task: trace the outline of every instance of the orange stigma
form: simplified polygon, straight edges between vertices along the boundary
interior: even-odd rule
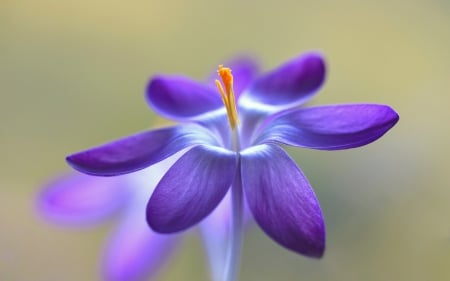
[[[235,97],[233,87],[233,76],[230,68],[223,67],[223,65],[219,65],[217,72],[221,79],[222,83],[216,78],[215,83],[220,93],[223,102],[226,108],[229,122],[232,130],[234,130],[239,123],[237,112]]]

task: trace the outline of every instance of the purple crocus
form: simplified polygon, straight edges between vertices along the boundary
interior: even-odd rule
[[[201,221],[212,212],[231,188],[233,219],[227,266],[224,280],[236,280],[238,275],[239,256],[242,238],[242,219],[245,199],[256,222],[272,239],[288,249],[310,257],[322,257],[325,247],[325,229],[323,216],[317,199],[305,175],[280,145],[286,145],[323,150],[337,150],[359,147],[374,141],[387,132],[398,120],[398,114],[389,106],[374,104],[344,104],[323,106],[303,107],[317,92],[325,78],[325,63],[321,54],[312,52],[297,57],[269,72],[256,78],[254,64],[249,61],[240,61],[230,67],[234,70],[220,66],[218,72],[221,81],[216,80],[215,85],[198,83],[182,76],[156,76],[151,79],[146,90],[146,98],[151,108],[159,114],[169,119],[181,122],[180,125],[143,132],[68,156],[67,161],[75,169],[87,174],[102,176],[113,176],[130,173],[151,166],[184,149],[184,153],[170,168],[162,178],[148,201],[146,212],[147,222],[154,231],[161,233],[175,233],[187,229]]]
[[[176,158],[172,158],[146,169],[125,175],[110,178],[90,176],[78,173],[64,176],[50,182],[39,194],[37,203],[39,213],[49,220],[58,224],[68,226],[88,226],[104,221],[116,213],[122,215],[122,222],[108,240],[103,254],[102,271],[104,280],[111,281],[131,281],[146,280],[150,277],[154,277],[176,248],[181,238],[180,234],[165,235],[156,233],[149,228],[145,218],[145,211],[148,199],[161,177]],[[221,244],[226,244],[227,235],[230,218],[230,207],[229,200],[223,200],[215,211],[201,223],[200,230],[208,257],[212,280],[219,281],[224,269]]]

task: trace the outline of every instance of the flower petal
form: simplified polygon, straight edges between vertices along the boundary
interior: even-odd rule
[[[206,113],[223,107],[220,95],[215,89],[191,80],[187,78],[179,76],[155,76],[150,82],[146,90],[146,97],[149,104],[158,114],[169,119],[180,121],[193,119]]]
[[[82,174],[73,174],[64,176],[50,183],[42,190],[38,196],[38,208],[39,212],[49,219],[58,223],[65,224],[87,224],[94,223],[110,215],[124,205],[129,200],[129,191],[120,178],[104,178],[89,176]]]
[[[196,144],[209,143],[214,143],[215,141],[208,131],[200,126],[194,125],[184,125],[143,132],[121,139],[84,151],[69,156],[65,159],[74,169],[87,174],[105,176],[113,176],[133,172],[145,168],[162,160],[185,148]]]
[[[169,170],[163,177],[156,188],[147,205],[147,220],[150,226],[156,231],[162,233],[170,233],[180,231],[186,229],[200,221],[210,213],[219,203],[225,195],[231,184],[234,178],[237,165],[236,154],[221,148],[209,146],[196,146],[184,154]]]
[[[322,84],[325,78],[326,66],[323,58],[321,54],[314,52],[309,52],[292,60],[272,71],[262,76],[253,83],[242,97],[241,102],[242,106],[252,108],[251,104],[255,103],[264,105],[268,107],[284,108],[295,106],[305,102],[312,97]]]
[[[261,143],[276,142],[290,145],[323,150],[333,150],[353,148],[365,145],[378,139],[397,123],[399,119],[398,115],[393,109],[386,105],[366,104],[349,104],[345,105],[336,105],[313,107],[290,111],[279,115],[267,120],[265,127],[255,143]]]
[[[179,235],[163,235],[153,232],[148,226],[145,220],[145,213],[139,213],[129,214],[127,218],[107,244],[105,255],[103,261],[103,270],[106,280],[115,281],[129,281],[146,280],[149,276],[154,277],[161,268],[175,248],[180,237]]]
[[[325,247],[325,227],[321,209],[314,193],[307,179],[291,158],[279,147],[275,145],[261,145],[244,150],[241,155],[242,182],[249,206],[257,222],[269,236],[282,245],[301,254],[313,257],[322,257]]]

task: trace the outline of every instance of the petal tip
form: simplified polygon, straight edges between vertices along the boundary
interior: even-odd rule
[[[109,174],[107,175],[103,175],[94,165],[90,164],[91,160],[89,160],[83,152],[78,152],[80,153],[77,153],[66,156],[65,160],[68,165],[75,170],[84,174],[89,175],[96,176],[100,175],[105,176],[110,176]]]
[[[390,111],[392,123],[392,125],[394,125],[399,121],[400,117],[400,116],[392,107],[388,106]]]
[[[167,214],[167,211],[162,209],[160,200],[158,200],[153,194],[147,204],[146,211],[146,220],[149,227],[155,232],[161,234],[169,234],[179,232],[185,230],[192,225],[186,225],[181,222],[174,219],[169,218],[164,214]]]
[[[148,204],[147,206],[146,215],[146,220],[148,225],[155,233],[164,234],[171,234],[183,231],[190,227],[192,225],[186,226],[179,223],[172,223],[161,220],[162,215],[158,214],[150,205],[152,204]]]
[[[304,73],[298,81],[303,81],[303,91],[310,92],[318,90],[321,86],[325,80],[326,76],[326,63],[324,57],[319,51],[313,51],[308,53],[301,56],[300,59],[301,61],[300,66],[304,69]]]
[[[391,128],[397,124],[400,118],[399,114],[390,106],[388,105],[375,105],[373,106],[378,106],[379,110],[378,111],[378,117],[380,121],[379,122],[381,127],[384,127],[384,131],[383,134],[390,130]]]
[[[145,95],[147,102],[151,104],[152,105],[154,101],[154,95],[159,91],[165,92],[165,83],[164,78],[160,75],[156,75],[151,78],[147,84],[145,91]]]
[[[210,87],[180,75],[169,76],[163,75],[156,75],[151,78],[145,90],[145,95],[147,102],[152,109],[160,115],[173,120],[181,121],[194,119],[201,115],[222,107],[222,102],[219,95]]]
[[[324,256],[325,251],[326,247],[325,230],[325,226],[323,223],[322,228],[322,233],[316,237],[314,238],[316,238],[313,245],[312,244],[310,250],[309,254],[306,254],[310,257],[320,259]]]
[[[253,101],[273,106],[283,106],[287,108],[304,103],[312,97],[320,88],[325,80],[326,72],[326,65],[324,57],[319,51],[311,51],[297,56],[264,75],[258,79],[250,86],[249,95]]]
[[[308,229],[303,231],[303,234],[298,237],[297,236],[298,240],[294,241],[284,244],[284,246],[293,251],[300,254],[304,255],[308,257],[315,258],[319,259],[323,257],[325,251],[326,245],[325,223],[320,213],[320,218],[318,218],[316,222],[317,223],[316,227],[312,226]]]
[[[149,81],[145,90],[145,99],[149,106],[156,112],[160,115],[160,108],[165,108],[170,105],[167,104],[169,100],[162,98],[168,96],[167,91],[168,91],[167,87],[167,83],[162,75],[154,75]]]
[[[89,153],[85,151],[66,156],[65,160],[68,165],[75,170],[84,174],[94,176],[104,176],[106,177],[118,175],[121,173],[112,172],[106,170],[104,171],[97,161],[91,157],[89,157]]]
[[[65,157],[65,160],[68,165],[74,169],[81,172],[85,173],[85,169],[81,168],[83,167],[83,161],[79,158],[81,158],[78,152],[74,154],[72,154]]]
[[[308,51],[302,54],[301,56],[305,58],[310,58],[315,59],[322,62],[323,63],[325,63],[325,57],[322,51],[318,50],[310,50],[312,51]]]

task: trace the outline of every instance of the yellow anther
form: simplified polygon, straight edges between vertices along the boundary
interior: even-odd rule
[[[222,100],[226,108],[229,122],[232,130],[234,130],[239,123],[237,112],[235,97],[233,87],[233,77],[231,73],[231,69],[219,65],[217,72],[221,79],[222,83],[218,80],[214,80],[216,85],[222,98]]]

